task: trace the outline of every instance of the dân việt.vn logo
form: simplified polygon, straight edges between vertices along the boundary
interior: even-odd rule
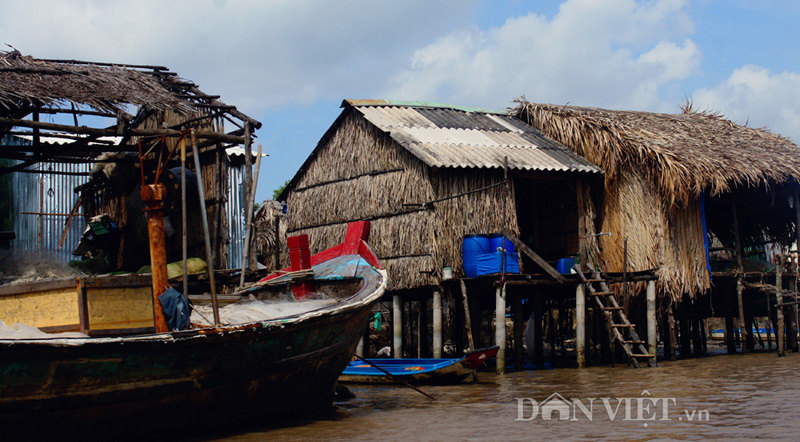
[[[593,421],[596,415],[605,416],[610,420],[637,421],[643,422],[643,426],[647,427],[649,421],[710,421],[710,414],[709,410],[677,410],[677,398],[652,397],[648,390],[644,390],[640,397],[600,398],[573,398],[567,399],[558,393],[553,393],[543,401],[539,402],[532,398],[516,398],[517,414],[515,421],[551,420],[574,421],[584,420]]]

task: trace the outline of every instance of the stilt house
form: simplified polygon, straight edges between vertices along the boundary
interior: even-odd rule
[[[589,197],[589,182],[601,178],[600,169],[529,125],[502,112],[428,103],[375,100],[345,100],[341,106],[345,108],[280,196],[288,203],[287,234],[309,234],[312,250],[321,250],[341,242],[342,225],[357,220],[372,220],[371,245],[386,267],[390,276],[389,293],[430,291],[441,283],[443,267],[451,267],[456,277],[462,277],[462,241],[467,234],[499,232],[504,228],[531,241],[531,245],[547,259],[553,260],[578,253],[584,214],[578,201]]]

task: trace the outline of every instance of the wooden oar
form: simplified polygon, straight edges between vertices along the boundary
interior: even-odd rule
[[[375,368],[389,376],[393,379],[401,382],[407,386],[413,389],[427,397],[433,400],[437,399],[426,393],[418,388],[403,380],[396,377],[389,372],[385,370],[373,363],[367,360],[356,354],[354,356],[360,360]]]

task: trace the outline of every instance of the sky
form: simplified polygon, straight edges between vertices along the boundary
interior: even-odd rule
[[[274,0],[252,1],[210,0],[0,0],[0,45],[10,45],[27,56],[166,66],[264,124],[255,140],[269,156],[262,161],[256,202],[271,198],[274,189],[290,180],[340,113],[343,99],[385,99],[426,101],[505,110],[520,96],[534,102],[673,113],[688,99],[696,109],[719,112],[739,124],[766,128],[800,143],[800,2],[793,0],[566,0],[562,1],[482,0]]]

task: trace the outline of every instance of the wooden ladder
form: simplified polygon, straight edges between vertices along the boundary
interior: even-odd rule
[[[635,325],[630,322],[624,310],[617,302],[615,292],[609,289],[607,282],[597,271],[592,270],[592,278],[588,279],[580,269],[576,266],[575,270],[588,288],[587,296],[593,299],[604,315],[609,331],[614,341],[618,343],[625,352],[631,365],[636,368],[640,368],[640,361],[646,361],[652,368],[657,366],[655,355],[650,353],[645,346],[646,342],[640,339],[635,329]]]

